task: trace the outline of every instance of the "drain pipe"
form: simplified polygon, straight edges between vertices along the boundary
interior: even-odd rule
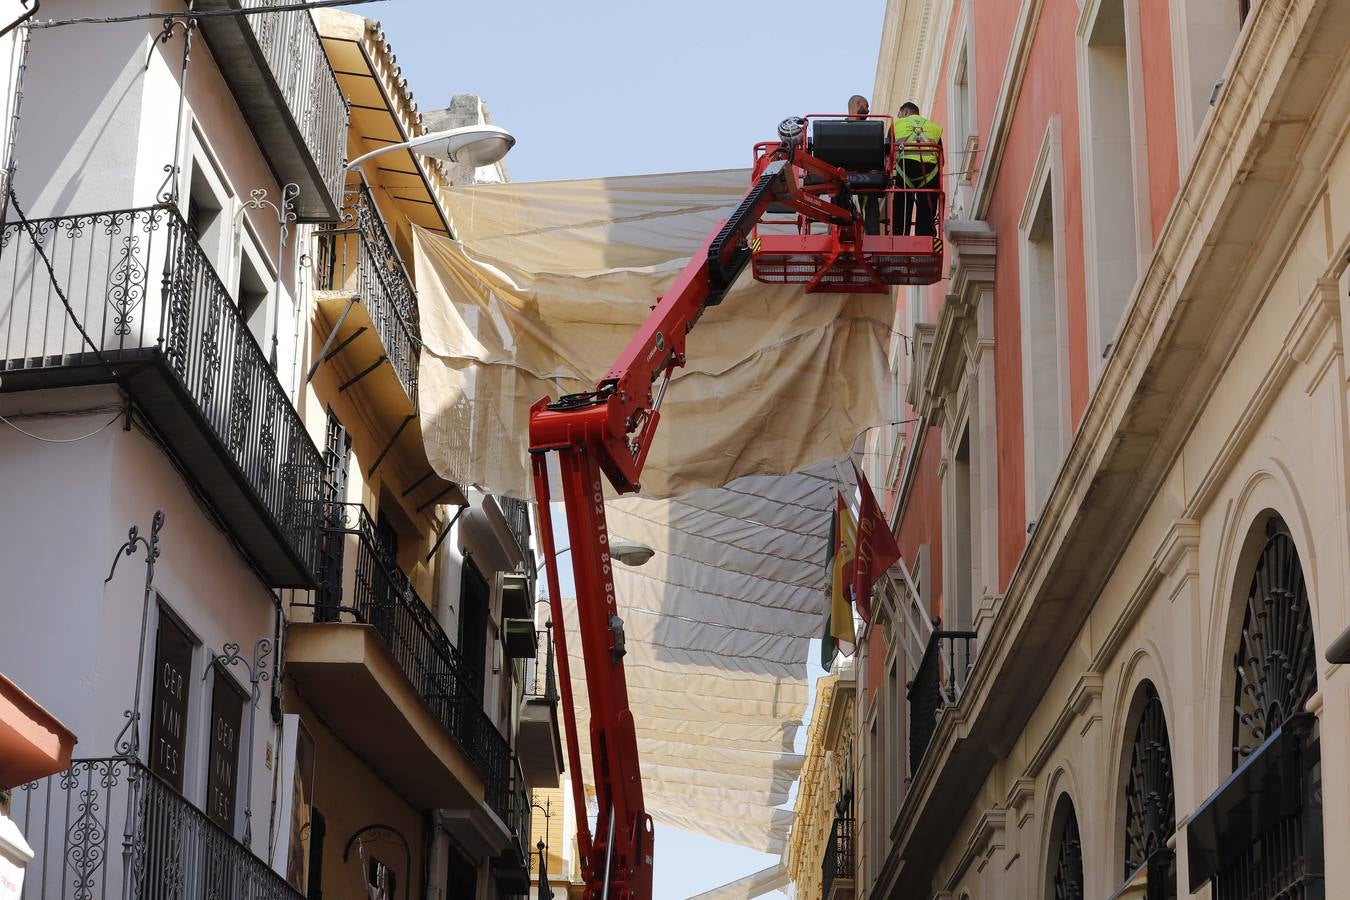
[[[468,507],[464,506],[458,508],[439,534],[427,560],[435,560],[434,572],[437,583],[435,617],[448,636],[457,632],[460,603],[464,553],[460,545],[460,518]],[[445,820],[449,810],[435,809],[431,816],[431,837],[427,863],[426,900],[451,900],[445,896],[445,887],[448,883],[449,858],[451,843]]]

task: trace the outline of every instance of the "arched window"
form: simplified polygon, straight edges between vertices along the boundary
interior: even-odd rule
[[[1320,746],[1317,721],[1305,708],[1318,688],[1310,601],[1297,549],[1284,521],[1274,515],[1265,523],[1265,539],[1256,557],[1244,602],[1243,619],[1232,664],[1234,672],[1231,748],[1234,773],[1191,817],[1188,828],[1191,892],[1212,879],[1214,900],[1319,900],[1324,896]]]
[[[1125,787],[1125,823],[1124,876],[1127,882],[1138,879],[1147,884],[1147,900],[1175,900],[1177,893],[1174,852],[1166,845],[1176,828],[1173,776],[1169,736],[1161,701],[1152,683],[1145,681],[1140,688],[1143,700],[1130,749],[1129,766]]]
[[[1297,551],[1283,520],[1273,516],[1266,526],[1267,538],[1256,564],[1247,595],[1245,613],[1234,664],[1236,670],[1233,719],[1233,769],[1238,768],[1289,716],[1301,712],[1317,688],[1310,604]]]
[[[1081,900],[1085,897],[1081,840],[1073,804],[1066,793],[1060,799],[1055,818],[1057,822],[1052,849],[1053,870],[1051,884],[1053,900]]]

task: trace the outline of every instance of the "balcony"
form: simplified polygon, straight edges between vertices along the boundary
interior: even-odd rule
[[[391,237],[370,190],[359,172],[348,176],[341,221],[318,230],[315,274],[317,323],[324,340],[306,379],[312,381],[323,366],[337,366],[335,388],[339,394],[356,389],[363,393],[377,433],[387,441],[366,474],[370,475],[392,453],[410,471],[423,472],[404,492],[419,512],[433,503],[467,503],[458,487],[435,474],[427,460],[418,413],[418,363],[421,346],[416,292],[408,270]]]
[[[529,891],[532,848],[530,842],[531,816],[531,802],[528,788],[519,763],[513,760],[509,790],[505,799],[506,823],[512,835],[512,841],[505,851],[492,860],[492,869],[499,892],[504,895],[524,895]]]
[[[907,692],[910,727],[909,740],[910,774],[917,772],[942,714],[958,701],[974,658],[972,654],[972,643],[979,636],[973,631],[944,631],[939,629],[932,633]]]
[[[61,773],[14,789],[10,812],[37,855],[27,868],[23,896],[29,900],[106,897],[226,898],[233,900],[301,900],[301,895],[257,856],[136,760],[121,757],[77,760]]]
[[[323,47],[310,13],[304,9],[247,15],[205,17],[198,22],[221,72],[280,184],[293,182],[300,186],[296,214],[301,222],[331,221],[338,216],[336,198],[341,197],[347,138],[347,103]],[[197,7],[200,12],[267,8],[276,0],[200,0]]]
[[[853,835],[854,823],[851,813],[834,819],[822,859],[822,900],[851,900],[855,895],[855,863]]]
[[[559,697],[554,670],[554,647],[551,622],[545,629],[536,631],[533,654],[525,659],[522,699],[516,745],[516,752],[530,786],[536,788],[558,788],[564,764],[558,717]]]
[[[418,355],[421,347],[416,293],[406,267],[393,242],[366,183],[356,172],[347,183],[340,223],[320,229],[317,280],[319,308],[332,327],[321,360],[345,352],[361,373],[339,388],[344,391],[369,375],[373,391],[402,415],[412,414],[417,408]]]
[[[528,503],[514,498],[503,496],[497,496],[496,500],[509,529],[519,548],[522,556],[529,560],[533,557],[530,551],[530,509]]]
[[[315,532],[305,517],[314,511],[323,460],[235,303],[175,208],[159,206],[7,224],[0,234],[0,378],[4,392],[84,384],[117,383],[127,392],[150,431],[163,443],[259,571],[276,587],[310,587],[318,583]]]
[[[458,652],[377,535],[372,517],[361,504],[327,504],[320,518],[321,585],[312,604],[294,604],[287,640],[287,672],[309,702],[337,734],[404,796],[421,808],[473,808],[485,803],[499,822],[498,853],[511,837],[508,826],[514,803],[511,747],[484,712],[481,698],[469,688]],[[310,609],[310,621],[299,620]]]

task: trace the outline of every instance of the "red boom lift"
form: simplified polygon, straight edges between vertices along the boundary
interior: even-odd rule
[[[941,144],[893,144],[890,117],[809,116],[785,120],[778,128],[780,141],[757,144],[751,185],[738,206],[688,263],[595,390],[537,402],[530,410],[530,446],[542,545],[553,616],[570,778],[578,819],[578,842],[587,900],[648,900],[652,891],[653,826],[644,804],[633,715],[629,707],[623,663],[625,636],[614,593],[601,473],[619,493],[634,493],[660,418],[659,409],[673,371],[685,363],[685,338],[707,307],[719,304],[747,264],[760,282],[802,284],[806,291],[887,293],[891,285],[935,283],[941,270],[943,202],[940,176],[921,189],[891,185],[897,153],[918,153],[941,168]],[[571,549],[580,637],[590,706],[589,732],[598,815],[593,834],[588,822],[550,507],[547,453],[557,453]],[[920,201],[932,210],[934,235],[868,234],[853,198],[891,209]]]

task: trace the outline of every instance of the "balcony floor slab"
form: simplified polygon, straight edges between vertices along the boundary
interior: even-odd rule
[[[316,575],[298,553],[274,515],[257,495],[233,453],[221,443],[196,402],[173,373],[158,348],[150,347],[119,351],[104,351],[103,358],[113,365],[115,376],[89,352],[43,362],[36,360],[13,361],[8,372],[4,361],[0,361],[0,391],[8,392],[91,385],[117,382],[124,389],[182,470],[208,502],[255,567],[271,585],[279,587],[312,588],[317,584]]]
[[[558,720],[557,702],[540,697],[523,699],[521,706],[516,751],[526,778],[532,788],[555,788],[559,786],[564,763]]]
[[[468,756],[435,717],[404,676],[373,626],[351,623],[293,623],[287,628],[286,670],[306,701],[342,739],[417,809],[484,809],[485,783]]]

